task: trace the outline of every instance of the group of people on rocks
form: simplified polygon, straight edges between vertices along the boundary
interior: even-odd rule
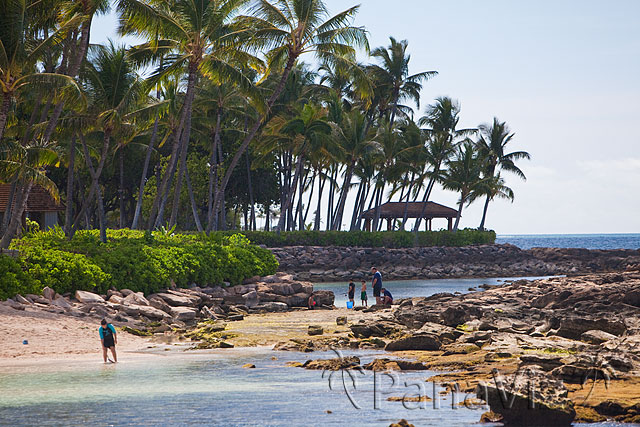
[[[372,282],[373,294],[376,299],[376,305],[391,305],[393,301],[393,296],[387,289],[382,286],[382,276],[375,266],[371,270],[373,277]],[[361,292],[360,297],[362,306],[368,306],[367,287],[366,280],[361,280]],[[348,286],[348,299],[355,307],[355,284],[352,280]]]

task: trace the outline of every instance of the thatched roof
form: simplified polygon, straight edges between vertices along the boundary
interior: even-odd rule
[[[434,202],[427,202],[427,206],[423,218],[454,218],[458,215],[456,210]],[[380,218],[403,218],[405,213],[405,209],[407,206],[406,202],[389,202],[380,206]],[[424,204],[423,202],[409,202],[408,205],[408,218],[419,218],[422,212]],[[363,212],[362,218],[375,218],[376,208]]]
[[[56,212],[65,210],[62,204],[56,202],[46,190],[39,186],[34,185],[31,190],[28,198],[26,212]],[[0,212],[5,212],[8,202],[11,189],[11,184],[0,184]],[[15,194],[14,196],[14,202],[15,200]]]

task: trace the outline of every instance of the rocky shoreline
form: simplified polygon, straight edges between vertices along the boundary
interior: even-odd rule
[[[385,279],[396,280],[421,278],[430,279],[443,278],[571,275],[640,269],[640,250],[596,250],[561,248],[536,248],[524,250],[509,244],[460,247],[433,247],[397,249],[299,246],[270,249],[280,263],[280,270],[293,275],[295,279],[315,282],[340,281],[370,277],[369,269],[374,265],[383,273]]]

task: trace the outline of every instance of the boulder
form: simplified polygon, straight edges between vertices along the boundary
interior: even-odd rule
[[[178,307],[172,307],[171,311],[171,315],[174,319],[185,322],[190,321],[195,319],[197,312],[195,308],[176,306]]]
[[[106,297],[107,295],[107,299],[109,299],[113,296],[117,296],[123,298],[124,296],[121,292],[114,289],[109,289],[107,292]]]
[[[495,381],[478,385],[476,391],[477,397],[486,401],[492,412],[501,415],[505,426],[571,426],[576,414],[573,404],[567,397],[568,391],[562,382],[551,378],[541,370],[533,365],[522,370],[513,379],[496,376]]]
[[[193,299],[189,298],[186,296],[177,295],[170,293],[159,293],[154,295],[160,298],[168,304],[173,307],[195,307],[196,305]]]
[[[78,290],[75,293],[75,297],[79,302],[87,304],[104,303],[106,302],[101,296],[91,292]]]
[[[255,364],[247,363],[242,366],[242,368],[248,369],[252,369],[256,368]]]
[[[560,326],[557,332],[557,335],[566,338],[578,340],[584,332],[592,330],[599,330],[618,336],[622,335],[626,331],[627,327],[624,321],[611,318],[607,318],[603,317],[599,318],[595,318],[579,316],[567,316],[560,319]]]
[[[362,366],[365,370],[384,371],[394,370],[407,371],[414,371],[427,370],[428,368],[423,364],[419,362],[402,360],[393,360],[385,358],[381,359],[375,359],[371,362]]]
[[[416,350],[435,351],[440,349],[442,345],[441,342],[437,336],[430,334],[414,334],[388,343],[384,350],[389,351],[397,351]]]
[[[139,314],[150,319],[157,320],[161,320],[170,319],[172,316],[165,312],[161,310],[151,306],[141,305],[134,306],[139,310]]]
[[[122,296],[120,296],[113,294],[108,298],[108,302],[115,304],[122,304],[124,299]]]
[[[171,306],[165,302],[162,298],[158,297],[151,297],[149,300],[149,305],[152,307],[156,308],[165,312],[171,314]]]
[[[257,292],[254,290],[251,291],[246,293],[241,296],[245,299],[245,303],[244,303],[247,307],[252,308],[258,305],[259,304],[259,300]]]
[[[407,420],[403,419],[402,419],[397,423],[393,423],[388,426],[391,427],[415,427],[414,425],[409,423]]]
[[[348,357],[344,357],[331,359],[308,360],[302,365],[305,369],[316,370],[325,370],[336,371],[344,369],[349,369],[360,368],[360,358],[353,356]]]
[[[308,335],[312,336],[319,335],[323,335],[323,328],[320,326],[314,325],[310,325],[308,328]]]
[[[125,289],[121,289],[120,292],[122,295],[123,296],[125,297],[133,293],[135,293],[131,290],[126,288]]]
[[[580,339],[582,341],[597,345],[598,345],[616,338],[616,336],[612,334],[603,331],[597,330],[590,330],[581,334]]]
[[[356,338],[368,338],[373,336],[376,337],[385,337],[399,331],[399,329],[396,325],[389,322],[381,321],[376,321],[371,323],[363,323],[353,324],[349,326],[349,327]]]
[[[27,305],[31,305],[31,302],[21,295],[19,294],[14,297],[15,301],[21,304]]]
[[[288,310],[288,305],[284,303],[278,302],[265,302],[254,307],[254,310],[264,310],[268,312],[283,312]]]
[[[336,323],[338,326],[347,325],[348,322],[347,317],[348,316],[340,316],[336,318]]]
[[[335,296],[332,291],[324,290],[318,290],[313,292],[313,296],[316,302],[320,306],[334,306]]]
[[[52,301],[55,297],[56,292],[51,288],[47,286],[42,290],[43,297],[50,301]]]
[[[55,306],[66,310],[71,308],[72,306],[64,297],[60,296],[59,296],[54,300],[53,300],[51,304]]]
[[[275,294],[284,296],[293,295],[295,292],[291,284],[285,283],[274,283],[269,285],[271,292]]]
[[[122,303],[122,304],[131,305],[150,306],[149,302],[144,296],[142,292],[135,292],[137,293],[132,293],[123,298]]]

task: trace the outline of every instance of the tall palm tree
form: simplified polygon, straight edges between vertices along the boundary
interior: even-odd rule
[[[217,213],[221,205],[224,192],[235,167],[267,117],[270,110],[280,95],[298,58],[305,53],[313,53],[320,61],[333,62],[337,57],[355,60],[355,47],[369,48],[365,29],[350,25],[360,6],[352,7],[330,18],[323,0],[278,0],[271,2],[264,0],[256,0],[250,14],[238,18],[238,25],[251,30],[251,36],[247,43],[248,47],[260,52],[264,52],[267,60],[267,76],[273,72],[281,74],[279,82],[266,103],[266,110],[251,128],[233,157],[219,186],[214,203],[214,212]]]
[[[498,171],[497,175],[485,177],[484,181],[480,188],[471,195],[470,199],[471,203],[480,197],[486,196],[487,200],[492,201],[497,198],[501,199],[505,199],[513,202],[515,196],[513,191],[510,187],[506,186],[505,182]],[[484,220],[486,217],[488,207],[488,203],[485,203],[483,210],[483,221],[479,229],[484,230]]]
[[[427,71],[412,75],[409,75],[409,68],[410,56],[406,52],[409,43],[405,40],[398,42],[395,38],[390,37],[390,44],[387,48],[379,47],[372,51],[371,56],[378,59],[381,65],[371,65],[370,68],[375,78],[376,83],[379,89],[383,89],[387,94],[389,103],[391,108],[389,122],[394,123],[400,102],[406,100],[413,100],[419,108],[420,104],[420,92],[422,88],[422,83],[437,75],[438,71]]]
[[[365,115],[358,110],[353,110],[345,115],[340,126],[334,123],[331,124],[332,128],[332,137],[337,145],[338,153],[338,159],[342,164],[346,165],[342,187],[336,210],[335,217],[333,221],[332,230],[340,230],[346,201],[351,185],[353,174],[358,162],[372,151],[380,150],[379,145],[374,139],[375,135],[366,131],[367,125]]]
[[[419,120],[420,126],[428,126],[424,130],[427,137],[426,156],[427,169],[423,172],[428,182],[422,201],[423,207],[420,215],[416,220],[413,231],[417,232],[424,216],[431,193],[436,183],[440,181],[442,172],[442,167],[454,153],[460,138],[475,132],[475,129],[458,129],[460,106],[458,102],[448,97],[438,97],[435,102],[427,107],[426,115]]]
[[[186,169],[186,162],[190,137],[192,112],[197,80],[203,75],[220,82],[230,81],[247,88],[252,87],[252,82],[239,70],[238,65],[250,64],[259,68],[260,61],[238,48],[239,28],[233,20],[248,0],[224,0],[220,1],[198,0],[175,0],[171,1],[145,0],[117,0],[120,16],[120,32],[145,37],[148,41],[131,49],[130,56],[141,64],[148,63],[161,57],[164,61],[150,81],[154,82],[170,75],[186,75],[186,92],[181,114],[179,131],[174,134],[174,142],[169,164],[153,207],[149,227],[154,228],[161,224],[175,170],[179,167],[174,193],[179,196]],[[170,221],[175,222],[176,205]]]
[[[530,160],[530,153],[523,151],[507,152],[507,145],[512,141],[515,134],[511,132],[506,122],[500,122],[498,118],[494,118],[492,124],[483,124],[479,126],[479,137],[475,144],[476,149],[483,160],[485,165],[485,176],[489,178],[493,178],[497,170],[502,170],[512,173],[526,181],[526,177],[522,170],[515,163],[516,161],[524,159]],[[488,205],[492,198],[488,193],[487,195],[479,229],[484,229]]]
[[[460,193],[460,198],[458,204],[458,209],[453,231],[457,231],[464,205],[472,202],[472,196],[474,193],[481,192],[485,183],[482,177],[483,165],[482,159],[478,156],[472,143],[467,140],[458,150],[455,158],[447,162],[447,169],[443,172],[442,181],[443,187],[447,190],[455,191]]]

